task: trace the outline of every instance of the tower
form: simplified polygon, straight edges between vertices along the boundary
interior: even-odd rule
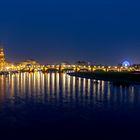
[[[0,48],[0,67],[3,67],[5,63],[5,59],[4,50],[3,48]]]

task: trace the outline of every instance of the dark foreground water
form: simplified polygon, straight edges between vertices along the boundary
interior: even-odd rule
[[[19,74],[6,76],[0,76],[0,127],[1,137],[5,137],[1,140],[5,140],[6,138],[15,139],[45,139],[76,139],[78,140],[84,138],[85,140],[92,139],[113,139],[111,140],[117,139],[119,140],[128,138],[133,140],[140,139],[140,85],[122,86],[113,86],[110,82],[98,81],[98,83],[94,82],[94,80],[71,77],[65,74],[53,73],[44,74],[40,73],[23,73]]]

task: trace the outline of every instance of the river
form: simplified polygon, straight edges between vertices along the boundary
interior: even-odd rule
[[[8,76],[0,75],[0,129],[4,136],[15,137],[25,137],[30,139],[34,138],[60,138],[77,138],[77,139],[85,137],[86,139],[98,137],[96,138],[102,138],[113,139],[117,138],[121,139],[126,138],[131,138],[135,139],[140,138],[138,135],[138,131],[140,128],[140,85],[121,86],[114,86],[111,82],[103,81],[97,81],[90,79],[71,77],[65,73],[48,73],[44,74],[40,72],[33,73],[23,73],[7,75]]]

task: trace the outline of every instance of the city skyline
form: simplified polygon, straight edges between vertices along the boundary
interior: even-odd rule
[[[4,50],[3,44],[0,44],[0,50],[1,58],[3,62],[2,63],[6,62],[10,63],[9,62],[14,64],[18,63],[16,64],[24,62],[29,62],[33,61],[34,62],[42,64],[37,60],[38,59],[30,58],[26,58],[28,59],[24,58],[23,60],[13,61],[12,62],[10,58],[9,60],[4,56],[8,56],[8,53],[5,53],[5,48]],[[55,65],[66,65],[64,64],[68,65],[71,64],[69,65],[73,64],[86,65],[100,65],[104,66],[102,65],[110,66],[106,64],[103,64],[99,63],[101,64],[94,62],[95,63],[84,60],[76,60],[73,62],[71,62],[66,60],[63,61],[62,61],[58,63],[54,62],[55,63],[48,63],[50,62],[46,63],[42,63],[43,66],[44,65],[50,65],[48,64]],[[121,66],[121,65],[125,67],[127,64],[127,66],[134,65],[139,65],[139,63],[135,64],[137,63],[130,63],[129,61],[125,60],[126,61],[121,61],[120,63],[113,65],[116,66]]]
[[[43,61],[46,63],[44,63],[40,61],[36,58],[32,58],[29,56],[23,57],[21,60],[21,57],[14,59],[14,57],[8,57],[9,53],[5,53],[5,50],[9,51],[8,50],[4,48],[7,48],[3,46],[5,45],[1,43],[0,45],[0,49],[3,49],[5,58],[4,59],[8,62],[14,63],[18,63],[30,60],[32,61],[36,61],[43,64],[59,64],[64,63],[71,64],[75,64],[79,62],[80,63],[86,63],[92,65],[109,65],[107,66],[111,65],[114,66],[112,65],[116,66],[122,64],[126,62],[130,64],[130,65],[139,64],[139,60],[137,64],[136,62],[138,61],[133,61],[129,59],[131,61],[128,61],[128,59],[119,60],[121,61],[117,63],[116,64],[114,63],[110,64],[112,63],[98,63],[98,61],[92,61],[94,60],[89,61],[86,59],[81,59],[81,60],[79,59],[71,61],[70,60],[66,60],[52,61],[48,62],[50,61]]]

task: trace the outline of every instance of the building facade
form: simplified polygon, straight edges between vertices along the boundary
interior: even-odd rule
[[[5,58],[4,49],[2,48],[0,48],[0,67],[3,67],[5,64]]]

